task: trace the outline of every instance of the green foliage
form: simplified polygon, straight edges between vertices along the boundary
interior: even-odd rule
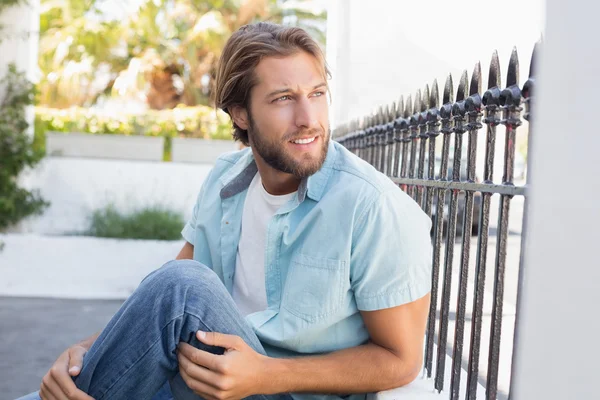
[[[5,93],[4,97],[0,102],[0,231],[5,229],[28,216],[41,213],[48,204],[41,197],[37,191],[29,191],[23,188],[19,187],[17,178],[26,167],[33,167],[42,159],[43,153],[35,150],[27,133],[28,125],[25,115],[25,108],[33,103],[34,87],[22,74],[17,72],[15,66],[11,64],[7,75],[0,83]]]
[[[4,9],[21,4],[24,4],[28,1],[26,0],[0,0],[0,14],[3,10],[4,12]]]
[[[93,105],[101,97],[110,96],[135,101],[144,98],[151,109],[170,109],[178,104],[194,105],[209,104],[217,60],[227,39],[242,25],[260,20],[301,26],[324,44],[325,13],[312,12],[309,1],[255,0],[143,0],[136,3],[140,6],[134,11],[121,13],[118,17],[106,15],[101,0],[41,0],[39,66],[41,71],[39,104],[60,108]]]
[[[176,240],[181,239],[181,230],[184,224],[184,220],[182,214],[158,206],[146,208],[127,214],[120,213],[112,204],[107,207],[94,211],[91,217],[90,229],[85,233],[90,236],[110,238],[129,239],[164,240]]]
[[[35,129],[37,141],[41,144],[43,134],[48,131],[63,132],[76,132],[98,134],[140,135],[151,136],[163,136],[167,138],[178,137],[193,137],[198,138],[232,140],[230,118],[221,111],[217,112],[212,108],[205,106],[199,106],[191,107],[179,106],[169,110],[149,110],[143,114],[104,114],[90,109],[75,107],[67,109],[55,109],[43,107],[36,107]]]

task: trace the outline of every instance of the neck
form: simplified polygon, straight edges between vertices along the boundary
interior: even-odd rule
[[[284,195],[297,191],[301,181],[301,179],[291,174],[280,171],[275,169],[269,165],[252,149],[257,166],[262,182],[263,186],[268,193],[272,195]]]

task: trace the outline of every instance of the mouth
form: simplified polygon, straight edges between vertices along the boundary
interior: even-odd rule
[[[316,143],[319,137],[320,136],[309,136],[311,137],[307,137],[296,139],[290,141],[288,142],[295,146],[293,147],[305,148],[310,147]]]

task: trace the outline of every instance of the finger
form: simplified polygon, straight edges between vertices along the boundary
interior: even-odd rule
[[[52,388],[52,392],[59,400],[63,400],[63,395],[65,400],[93,400],[93,398],[84,392],[77,388],[72,378],[67,371],[54,371],[53,369],[52,373],[53,383],[55,383],[58,389],[58,392]]]
[[[77,376],[80,372],[83,365],[83,358],[86,352],[85,348],[78,346],[74,346],[69,351],[69,356],[68,371],[71,376]]]
[[[44,395],[43,400],[70,400],[62,392],[60,388],[51,375],[51,373],[49,373],[42,379],[41,394],[43,391]]]
[[[194,379],[190,376],[184,370],[180,368],[179,372],[187,386],[195,393],[199,395],[203,398],[210,399],[216,399],[218,390],[203,382],[198,381]]]
[[[202,366],[211,370],[215,370],[218,362],[218,356],[214,354],[198,349],[184,342],[180,342],[178,349],[181,353],[187,357],[190,361],[197,365]]]
[[[212,346],[222,347],[226,349],[239,349],[244,342],[239,336],[220,333],[218,332],[209,332],[197,331],[196,335],[199,341],[205,344]]]
[[[40,389],[39,394],[41,400],[56,400],[56,398],[52,395],[44,384],[42,384]]]
[[[193,362],[184,355],[182,353],[178,353],[179,369],[185,371],[186,375],[190,377],[195,380],[205,383],[214,388],[218,389],[222,389],[218,384],[222,378],[218,374],[206,368],[193,363]]]

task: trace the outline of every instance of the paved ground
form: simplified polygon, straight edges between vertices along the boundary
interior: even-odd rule
[[[101,301],[16,298],[0,297],[0,400],[12,400],[32,391],[38,390],[42,378],[55,360],[68,346],[102,329],[122,303],[118,300]]]

